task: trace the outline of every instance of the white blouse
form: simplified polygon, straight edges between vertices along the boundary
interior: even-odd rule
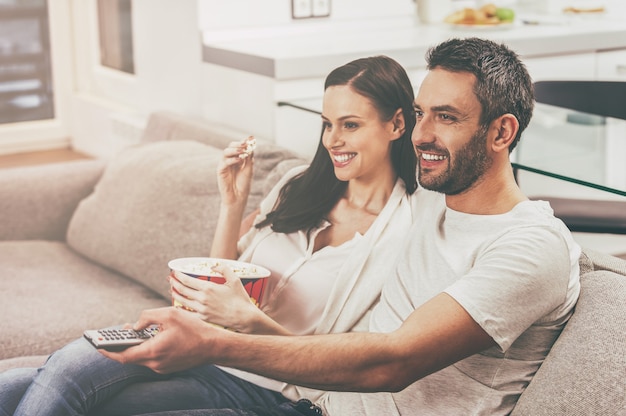
[[[331,225],[326,221],[321,227],[313,231],[308,240],[306,232],[300,231],[289,234],[272,233],[261,241],[252,256],[251,262],[263,265],[271,271],[271,275],[268,279],[261,303],[261,309],[277,322],[293,333],[301,335],[314,333],[319,323],[339,273],[357,242],[362,236],[358,233],[350,240],[336,247],[326,246],[313,253],[315,239],[320,232]]]
[[[356,234],[353,239],[337,247],[326,247],[313,253],[315,237],[329,224],[324,224],[308,238],[306,233],[298,232],[286,235],[274,233],[269,226],[259,229],[252,227],[239,241],[240,260],[258,264],[270,269],[272,273],[260,307],[270,316],[293,333],[332,333],[368,330],[370,309],[378,302],[384,281],[389,278],[399,254],[398,246],[407,234],[414,214],[419,209],[407,195],[403,182],[398,180],[385,207],[364,234]],[[256,375],[228,368],[223,369],[258,385],[278,391],[294,401],[304,397],[315,400],[322,392],[290,385]],[[288,172],[261,203],[261,211],[255,222],[264,218],[272,209],[279,195],[280,188],[293,176],[306,167],[299,167]]]

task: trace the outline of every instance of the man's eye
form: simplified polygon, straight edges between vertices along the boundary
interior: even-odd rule
[[[423,111],[419,110],[414,110],[416,118],[420,118],[423,117]]]
[[[448,114],[439,114],[440,118],[445,121],[454,121],[455,119],[454,117]]]

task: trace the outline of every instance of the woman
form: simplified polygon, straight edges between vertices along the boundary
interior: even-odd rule
[[[222,200],[219,223],[211,253],[212,257],[237,258],[264,266],[272,272],[260,308],[253,307],[239,281],[229,272],[228,284],[216,285],[182,277],[171,280],[172,291],[176,300],[205,320],[237,331],[280,334],[304,334],[353,331],[366,329],[368,312],[378,299],[383,282],[390,273],[397,254],[397,241],[411,223],[413,209],[410,196],[418,185],[415,177],[416,161],[410,138],[414,123],[412,86],[403,68],[390,58],[380,56],[356,60],[332,71],[326,79],[322,115],[323,129],[319,146],[310,166],[290,171],[262,203],[254,226],[241,239],[237,238],[252,175],[253,159],[245,157],[245,143],[235,143],[226,149],[218,174]],[[53,354],[39,371],[24,369],[7,372],[0,376],[0,408],[6,414],[136,414],[176,409],[247,406],[251,404],[270,405],[303,397],[315,398],[317,392],[290,386],[249,374],[207,365],[171,375],[159,375],[141,366],[123,365],[103,357],[83,340],[78,340]]]

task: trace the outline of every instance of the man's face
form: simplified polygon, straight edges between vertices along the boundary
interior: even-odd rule
[[[486,138],[487,130],[479,125],[481,106],[473,91],[475,79],[474,75],[466,72],[451,72],[440,69],[435,69],[430,71],[422,83],[415,101],[416,115],[417,120],[412,137],[419,163],[418,179],[421,187],[451,195],[461,194],[476,184],[491,165],[491,159],[487,151]]]

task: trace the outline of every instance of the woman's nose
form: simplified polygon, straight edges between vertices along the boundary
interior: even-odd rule
[[[332,129],[327,129],[324,131],[323,138],[324,143],[328,149],[329,148],[336,147],[341,141],[341,136],[337,129],[334,129],[330,128]]]

